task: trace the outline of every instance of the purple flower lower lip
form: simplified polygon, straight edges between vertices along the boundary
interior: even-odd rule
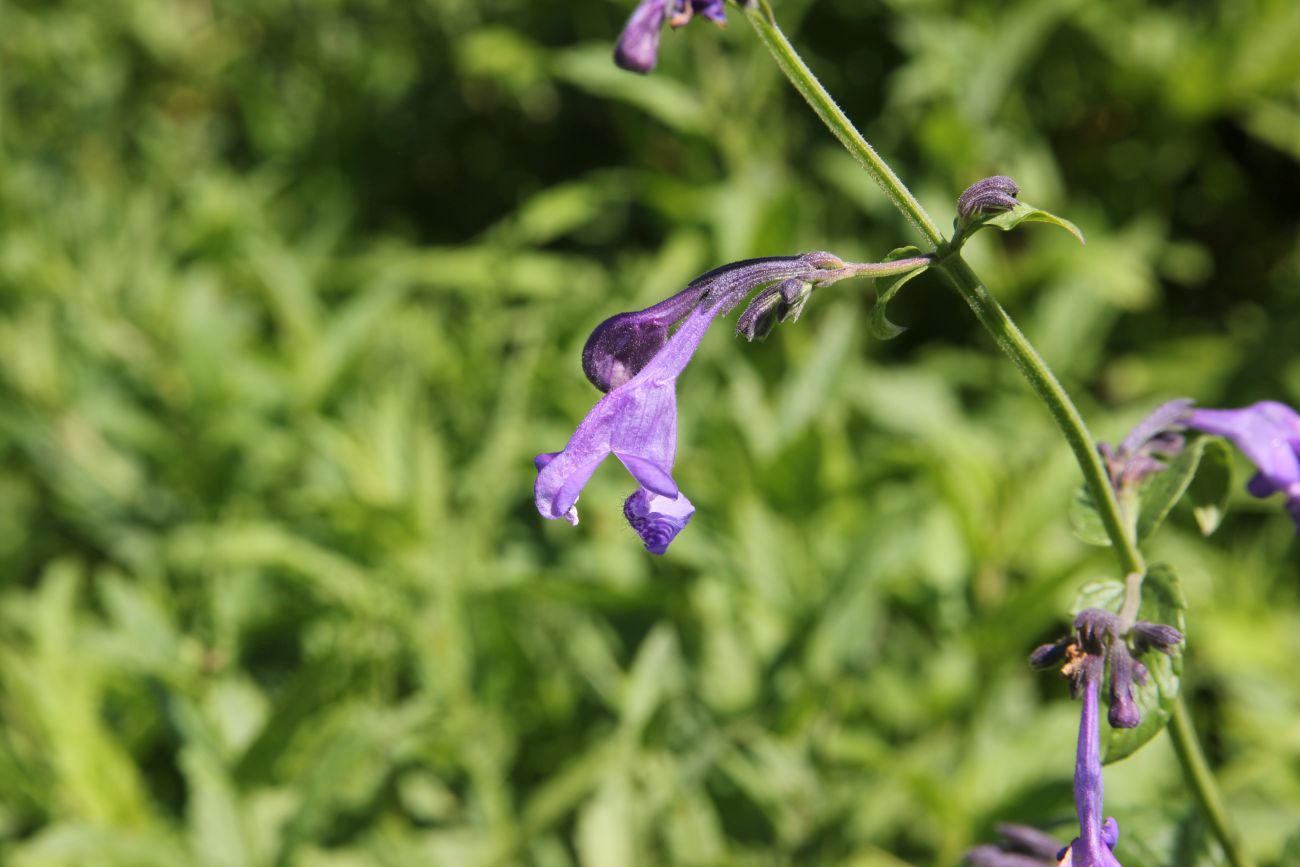
[[[1230,410],[1196,409],[1191,411],[1187,424],[1191,428],[1228,438],[1255,464],[1257,472],[1247,485],[1250,493],[1260,498],[1279,492],[1287,497],[1287,508],[1300,533],[1300,414],[1287,405],[1272,401],[1263,401],[1244,408]]]

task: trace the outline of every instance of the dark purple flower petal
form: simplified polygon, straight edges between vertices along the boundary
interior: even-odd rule
[[[615,64],[625,70],[641,73],[649,73],[656,66],[661,29],[667,14],[668,0],[642,0],[634,10],[616,44],[614,54]]]
[[[1186,424],[1193,401],[1187,398],[1177,398],[1160,405],[1137,424],[1121,443],[1119,450],[1120,454],[1137,454],[1150,442],[1163,436],[1171,431],[1180,430]]]
[[[695,510],[684,494],[671,497],[655,494],[643,488],[630,495],[624,503],[624,515],[633,529],[640,537],[651,554],[662,555],[675,537],[689,522]]]
[[[1106,464],[1112,485],[1119,492],[1136,487],[1149,477],[1165,469],[1167,460],[1179,454],[1184,446],[1182,432],[1191,413],[1192,400],[1181,397],[1162,404],[1140,421],[1114,450],[1107,443],[1099,443],[1098,448]]]
[[[686,289],[644,310],[617,314],[607,319],[595,328],[584,346],[582,357],[583,370],[589,380],[602,391],[606,392],[621,385],[641,370],[666,344],[670,327],[681,321],[700,301],[705,289],[694,281]]]
[[[1097,608],[1089,608],[1080,612],[1076,617],[1074,627],[1083,644],[1083,649],[1088,653],[1099,657],[1103,656],[1107,647],[1119,632],[1120,618],[1112,612]]]

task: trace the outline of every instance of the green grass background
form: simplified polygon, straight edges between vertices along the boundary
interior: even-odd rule
[[[631,4],[609,0],[9,0],[0,6],[0,864],[16,867],[176,867],[953,865],[1002,818],[1037,823],[1068,839],[1076,711],[1060,679],[1026,670],[1027,650],[1059,634],[1079,586],[1114,574],[1110,557],[1073,539],[1064,512],[1079,475],[1044,411],[937,277],[914,280],[890,309],[908,333],[888,344],[868,337],[869,285],[845,282],[815,295],[802,320],[751,346],[715,328],[681,382],[678,477],[699,511],[665,558],[647,556],[618,514],[630,480],[611,464],[588,485],[580,528],[540,520],[532,506],[533,453],[558,449],[596,398],[577,364],[586,333],[608,314],[649,304],[727,260],[821,248],[864,261],[917,239],[782,80],[742,18],[665,35],[659,70],[646,79],[615,70],[608,54]],[[993,172],[1015,176],[1027,200],[1077,221],[1088,247],[1044,225],[971,242],[970,258],[1074,392],[1097,434],[1113,440],[1157,401],[1186,394],[1212,407],[1300,397],[1300,11],[1294,0],[963,0],[785,0],[777,14],[848,112],[942,222],[965,185]],[[1179,569],[1189,602],[1185,692],[1247,848],[1265,865],[1300,864],[1300,579],[1294,530],[1277,504],[1239,494],[1223,531],[1204,542],[1182,508],[1150,552]],[[1119,818],[1125,867],[1222,864],[1163,737],[1107,772],[1107,812]]]

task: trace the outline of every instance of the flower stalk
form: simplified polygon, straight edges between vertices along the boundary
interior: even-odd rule
[[[745,12],[749,21],[787,78],[846,149],[859,162],[895,206],[933,248],[935,264],[1044,403],[1073,452],[1122,572],[1129,577],[1125,615],[1132,619],[1146,567],[1132,531],[1128,526],[1095,442],[1076,406],[1040,355],[941,231],[913,194],[859,132],[807,66],[777,24],[767,0],[760,0]],[[1233,867],[1254,867],[1230,824],[1215,780],[1204,758],[1180,696],[1168,729],[1187,781],[1209,819],[1215,834]]]

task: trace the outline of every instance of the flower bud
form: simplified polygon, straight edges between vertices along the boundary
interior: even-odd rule
[[[766,338],[777,322],[796,321],[811,293],[811,285],[798,278],[790,278],[766,289],[759,293],[737,319],[736,334],[750,340]]]
[[[1143,621],[1139,621],[1134,624],[1133,630],[1135,645],[1138,652],[1142,653],[1149,649],[1155,649],[1165,653],[1172,653],[1173,649],[1183,641],[1183,635],[1179,630],[1171,626]]]
[[[1110,657],[1111,669],[1110,704],[1108,719],[1112,728],[1134,728],[1141,722],[1141,714],[1134,699],[1132,689],[1134,678],[1134,661],[1123,644],[1118,641],[1112,644]]]
[[[1052,644],[1044,644],[1035,649],[1030,655],[1028,660],[1031,667],[1038,669],[1045,669],[1055,667],[1064,660],[1066,652],[1071,643],[1069,640]]]
[[[1012,209],[1019,203],[1016,197],[1019,192],[1019,187],[1011,178],[1004,176],[992,176],[979,181],[967,188],[960,196],[958,202],[958,213],[963,222],[978,213],[995,213]]]

